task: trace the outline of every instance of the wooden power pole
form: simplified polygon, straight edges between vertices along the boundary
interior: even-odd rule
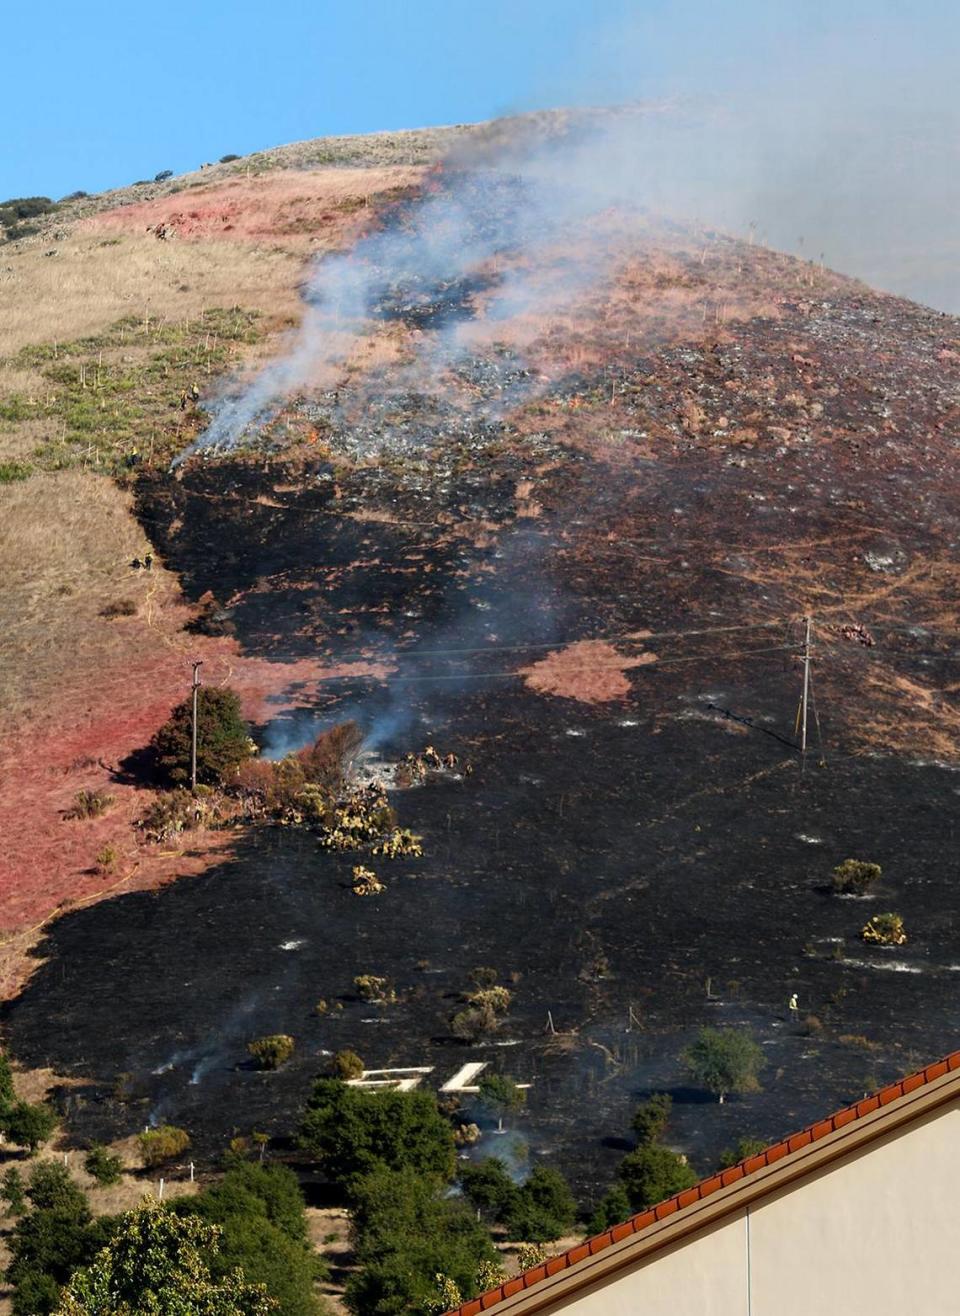
[[[200,670],[204,662],[194,662],[194,683],[191,688],[194,693],[194,731],[191,738],[190,753],[190,789],[196,796],[196,697],[200,688]]]
[[[805,619],[805,631],[803,655],[803,682],[801,704],[801,747],[802,761],[805,765],[808,738],[808,712],[810,680],[811,646],[811,636],[812,620],[808,615]]]

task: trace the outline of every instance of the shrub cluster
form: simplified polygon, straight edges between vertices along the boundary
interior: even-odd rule
[[[76,793],[73,804],[65,815],[67,819],[76,820],[102,817],[115,802],[115,797],[101,790],[81,789]]]
[[[907,938],[903,917],[897,913],[890,912],[874,915],[863,928],[861,934],[863,940],[868,943],[891,946],[906,944]]]
[[[250,1055],[257,1061],[259,1068],[266,1070],[275,1070],[291,1058],[295,1049],[295,1041],[291,1036],[279,1034],[261,1037],[248,1043],[247,1048]]]
[[[144,1130],[137,1138],[142,1161],[145,1168],[155,1168],[181,1155],[190,1144],[190,1137],[184,1129],[169,1125],[162,1125],[157,1127]]]
[[[574,1223],[576,1216],[575,1203],[567,1183],[555,1169],[538,1165],[522,1185],[516,1185],[500,1158],[490,1157],[479,1161],[463,1163],[459,1172],[459,1179],[464,1192],[483,1219],[505,1227],[507,1236],[511,1240],[538,1243],[551,1241],[563,1235]]]
[[[879,864],[852,859],[848,859],[833,869],[832,880],[833,890],[839,894],[862,894],[882,876],[882,870]]]

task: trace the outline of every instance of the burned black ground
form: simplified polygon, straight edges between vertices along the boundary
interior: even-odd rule
[[[424,835],[424,859],[379,867],[387,892],[361,901],[349,889],[353,857],[328,855],[310,835],[265,827],[237,834],[234,857],[202,876],[63,916],[36,950],[43,962],[6,1019],[17,1059],[87,1081],[68,1098],[71,1136],[109,1138],[160,1117],[188,1127],[201,1154],[214,1156],[235,1132],[288,1134],[325,1053],[350,1045],[372,1066],[432,1064],[438,1084],[468,1059],[488,1060],[534,1086],[517,1127],[591,1199],[612,1175],[636,1099],[665,1088],[678,1098],[671,1138],[705,1171],[739,1135],[777,1137],[956,1044],[957,899],[951,858],[960,778],[940,748],[950,738],[958,687],[953,599],[958,535],[951,421],[957,384],[941,316],[859,293],[831,306],[794,308],[728,332],[722,342],[660,347],[627,369],[569,375],[498,436],[441,438],[410,398],[405,434],[422,424],[423,454],[352,471],[332,462],[216,461],[139,481],[139,512],[153,543],[195,602],[212,593],[247,652],[270,657],[381,658],[395,669],[387,682],[343,678],[299,691],[300,708],[257,729],[265,748],[279,753],[334,719],[355,716],[385,759],[431,744],[472,764],[474,772],[395,794],[402,824]],[[687,1088],[679,1052],[700,1024],[749,1023],[768,1054],[763,1093],[718,1107]],[[655,654],[658,660],[627,670],[629,694],[605,704],[534,693],[516,673],[555,646],[607,637],[626,658]],[[514,995],[509,1015],[491,1043],[467,1048],[451,1039],[448,1024],[476,965],[493,965]],[[827,765],[817,742],[804,772],[792,747],[798,691],[796,618],[809,609],[819,617],[815,686]],[[849,855],[881,863],[884,882],[870,901],[830,896],[829,870]],[[297,1037],[296,1058],[275,1075],[246,1068],[245,1042],[272,1030]],[[893,952],[863,947],[858,932],[872,912],[901,912],[911,940]],[[352,979],[363,972],[391,977],[400,1001],[374,1008],[353,998]],[[875,626],[875,648],[846,642],[829,628],[853,620]],[[811,1033],[786,1022],[786,1000],[796,991]]]

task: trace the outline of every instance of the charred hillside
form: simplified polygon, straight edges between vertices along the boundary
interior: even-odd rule
[[[958,491],[955,456],[960,397],[960,338],[955,321],[756,247],[660,226],[629,237],[618,218],[605,234],[619,259],[565,311],[483,330],[492,284],[436,280],[386,290],[384,330],[346,379],[307,383],[245,450],[190,458],[174,471],[145,470],[136,482],[136,512],[150,541],[196,608],[191,631],[231,637],[244,655],[280,665],[319,657],[333,677],[282,685],[283,709],[261,715],[256,733],[267,755],[305,744],[318,728],[353,717],[383,764],[430,745],[457,756],[458,769],[390,793],[404,823],[423,836],[424,857],[384,872],[384,895],[359,901],[351,888],[349,856],[326,854],[305,834],[261,826],[240,834],[224,862],[155,894],[135,893],[62,917],[38,946],[41,963],[6,1018],[17,1057],[70,1076],[69,1123],[78,1136],[114,1137],[157,1117],[185,1125],[210,1155],[238,1130],[287,1135],[324,1054],[350,1045],[373,1067],[430,1065],[435,1087],[469,1059],[497,1066],[532,1085],[520,1125],[533,1150],[568,1168],[587,1199],[611,1176],[631,1102],[653,1089],[674,1093],[676,1139],[704,1169],[739,1135],[774,1137],[952,1044],[957,905],[946,856],[956,795]],[[679,1053],[698,1025],[749,1023],[768,1054],[763,1095],[717,1107],[687,1088]],[[476,965],[491,965],[511,989],[511,1008],[496,1033],[469,1045],[449,1025]],[[796,748],[801,616],[813,616],[815,717],[805,763]],[[851,854],[883,865],[880,892],[861,902],[830,894],[830,870]],[[297,1037],[296,1059],[275,1075],[246,1069],[246,1040],[273,1031]],[[910,940],[894,950],[864,946],[859,931],[870,914],[889,907],[903,914]],[[451,362],[421,351],[430,323],[474,326],[477,338]],[[390,978],[398,999],[371,1007],[351,986],[364,973]],[[789,1025],[785,1005],[794,991],[812,1024]]]

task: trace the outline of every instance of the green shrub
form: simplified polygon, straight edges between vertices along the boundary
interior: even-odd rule
[[[462,1041],[475,1042],[481,1037],[496,1030],[498,1023],[495,1011],[488,1005],[482,1006],[470,1006],[454,1014],[449,1022],[452,1035]]]
[[[255,747],[250,739],[248,726],[241,715],[239,697],[229,688],[204,686],[198,691],[197,736],[197,780],[208,785],[217,785],[235,778],[239,766],[253,754]],[[159,769],[173,785],[190,782],[192,743],[192,696],[175,708],[169,719],[153,738],[151,746],[155,752]]]
[[[216,810],[199,793],[195,797],[187,788],[159,793],[138,823],[152,841],[162,842],[194,828],[216,816]]]
[[[336,1053],[332,1062],[332,1067],[335,1077],[343,1080],[358,1079],[362,1077],[365,1067],[363,1060],[353,1050],[345,1049]]]
[[[43,1160],[33,1167],[26,1192],[31,1206],[20,1218],[8,1242],[10,1257],[5,1279],[13,1286],[12,1310],[15,1316],[46,1316],[57,1308],[61,1289],[77,1266],[87,1264],[107,1240],[112,1226],[110,1220],[94,1221],[85,1195],[62,1164]]]
[[[372,1003],[387,1004],[396,1002],[396,992],[388,978],[369,974],[354,977],[354,987],[361,1000]]]
[[[0,484],[7,484],[25,480],[32,474],[32,468],[26,464],[14,461],[0,462]],[[2,404],[0,404],[0,419],[3,419],[2,412]]]
[[[66,813],[66,818],[76,820],[94,818],[104,815],[115,802],[115,797],[105,792],[98,790],[82,789],[76,793],[73,806]]]
[[[492,986],[476,989],[468,998],[470,1004],[482,1010],[490,1009],[495,1014],[505,1013],[509,1008],[511,1000],[511,992],[503,986]]]
[[[261,1037],[248,1043],[247,1048],[248,1052],[257,1062],[260,1069],[265,1070],[276,1070],[294,1054],[295,1042],[291,1036],[278,1034]]]
[[[241,158],[241,156],[233,153],[229,153],[219,158],[219,163],[228,163],[233,162]]]
[[[833,869],[832,882],[834,891],[839,894],[862,894],[881,877],[882,870],[879,864],[852,859],[848,859]]]
[[[101,1144],[93,1143],[88,1151],[84,1160],[84,1169],[102,1186],[110,1186],[119,1183],[122,1177],[122,1163],[120,1157],[110,1152],[108,1148]]]
[[[107,875],[114,872],[119,861],[120,853],[113,844],[105,844],[97,854],[95,860],[96,871],[102,875]]]
[[[182,1154],[190,1144],[190,1138],[186,1131],[175,1126],[164,1125],[145,1130],[137,1138],[142,1161],[145,1168],[154,1168],[167,1162]]]
[[[24,230],[21,221],[41,216],[56,210],[56,205],[49,197],[29,197],[13,198],[0,203],[0,224],[12,233]]]

